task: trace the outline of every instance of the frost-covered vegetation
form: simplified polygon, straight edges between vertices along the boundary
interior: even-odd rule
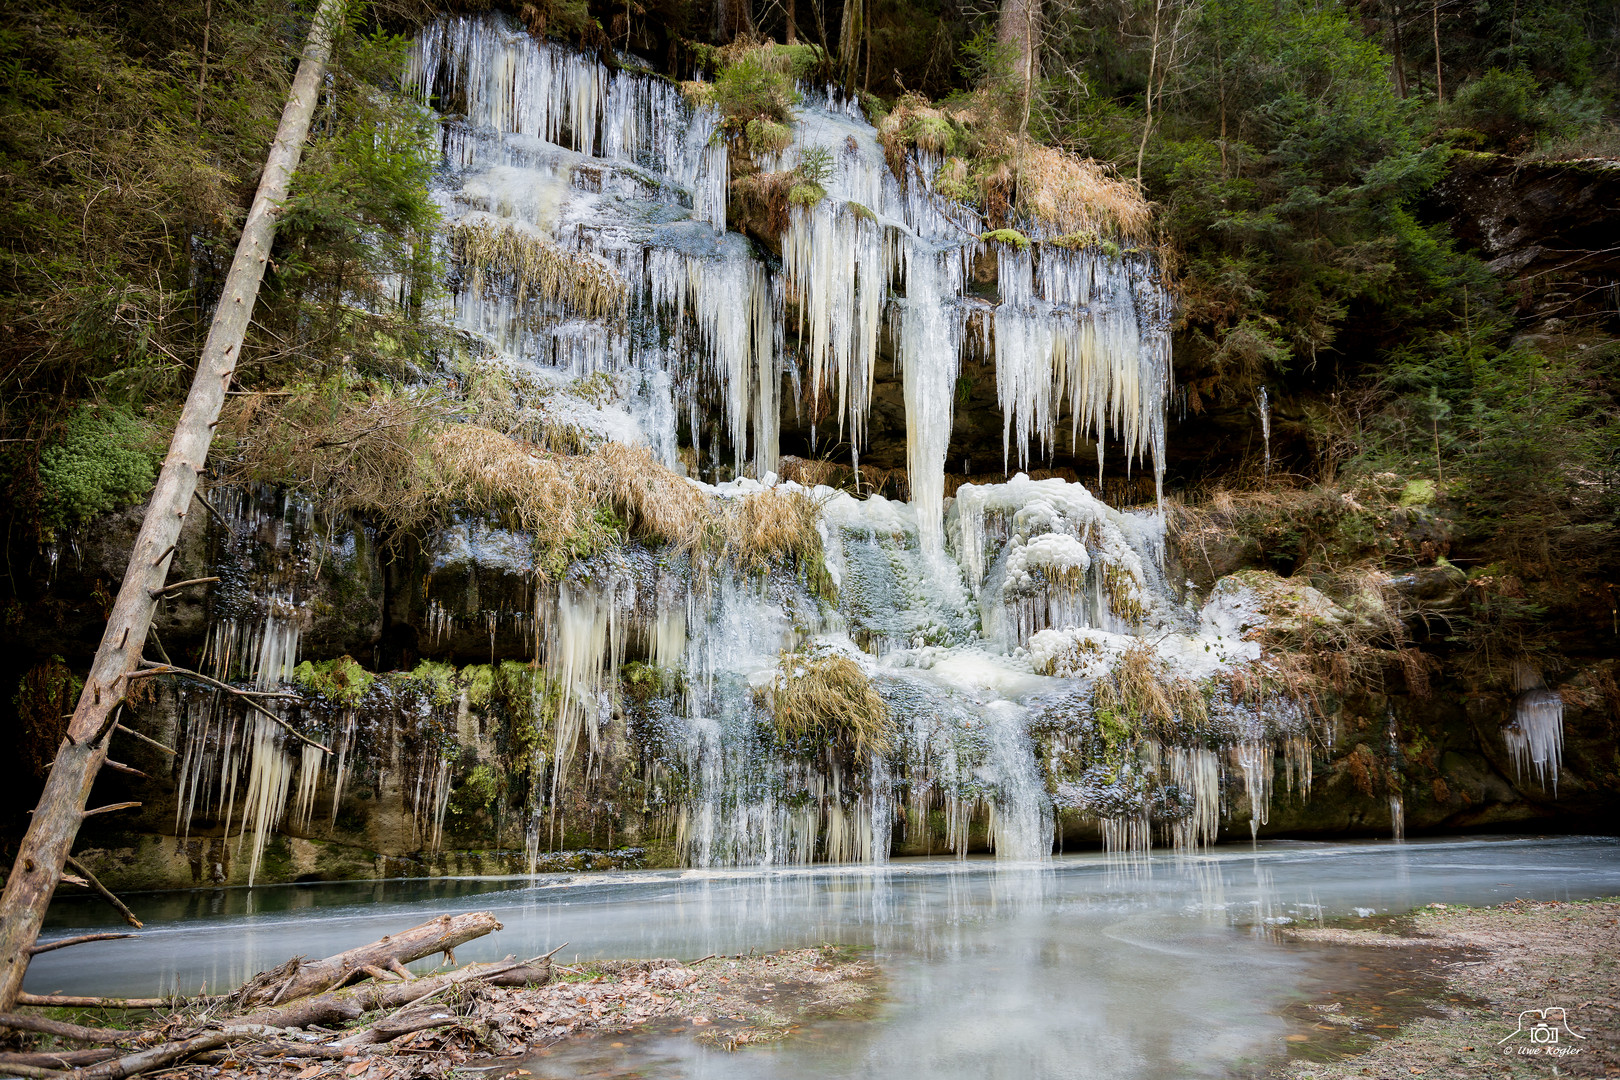
[[[691,862],[788,861],[979,846],[1032,857],[1075,828],[1100,830],[1111,847],[1193,846],[1267,819],[1275,774],[1301,798],[1329,759],[1394,817],[1419,784],[1444,803],[1435,747],[1400,733],[1390,695],[1429,703],[1437,685],[1510,699],[1499,738],[1521,781],[1557,786],[1566,708],[1620,702],[1609,668],[1562,697],[1548,682],[1591,659],[1577,628],[1611,612],[1620,506],[1613,315],[1553,269],[1510,282],[1452,237],[1430,208],[1463,158],[1537,162],[1611,152],[1616,66],[1605,8],[1528,4],[1522,13],[1453,12],[1441,56],[1378,14],[1244,0],[1050,10],[1025,61],[993,20],[959,5],[862,6],[758,9],[717,27],[708,8],[673,0],[643,8],[524,4],[516,17],[356,7],[339,45],[193,514],[199,577],[220,578],[187,626],[163,631],[178,663],[288,697],[279,708],[331,758],[190,690],[161,702],[183,739],[176,822],[253,823],[255,863],[269,826],[342,832],[361,791],[395,791],[413,843],[542,849],[632,830]],[[285,88],[301,27],[280,7],[246,3],[20,6],[0,17],[0,170],[3,497],[8,519],[8,635],[58,618],[57,576],[151,487]],[[46,742],[87,646],[54,641],[15,660],[18,716]],[[108,584],[86,573],[75,611],[104,607]]]

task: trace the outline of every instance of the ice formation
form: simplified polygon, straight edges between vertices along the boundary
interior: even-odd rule
[[[1182,850],[1213,842],[1228,820],[1265,824],[1279,755],[1286,788],[1310,789],[1311,727],[1298,701],[1223,681],[1264,662],[1251,632],[1266,621],[1259,599],[1238,585],[1191,606],[1164,577],[1163,517],[1108,507],[1083,485],[1056,479],[963,485],[948,499],[945,471],[963,349],[994,357],[1008,469],[1084,439],[1162,477],[1166,408],[1172,390],[1168,295],[1148,254],[1047,244],[986,247],[977,213],[932,191],[940,156],[912,149],[894,172],[859,109],[831,92],[807,92],[780,169],[824,150],[826,199],[790,211],[778,266],[724,226],[728,161],[717,113],[687,103],[669,82],[534,39],[498,16],[460,16],[429,25],[414,46],[406,84],[441,112],[443,165],[436,181],[451,268],[447,314],[472,346],[469,373],[501,372],[527,395],[538,425],[650,447],[666,467],[683,468],[686,438],[701,473],[736,478],[701,487],[716,502],[754,497],[775,484],[784,381],[832,409],[858,463],[880,357],[892,356],[903,381],[910,503],[815,489],[831,603],[790,566],[770,574],[634,547],[597,556],[513,602],[458,608],[430,595],[423,642],[432,651],[474,626],[522,639],[538,673],[525,713],[545,727],[525,762],[528,866],[567,835],[570,788],[600,773],[612,724],[627,724],[650,814],[692,865],[885,860],[893,849],[966,851],[982,843],[1004,858],[1041,859],[1075,818],[1092,822],[1112,850],[1143,850],[1158,836]],[[289,748],[276,725],[247,721],[209,696],[186,706],[179,829],[208,807],[258,852],[276,824],[307,834],[326,783],[332,821],[353,776],[398,776],[420,843],[437,848],[455,775],[443,732],[467,720],[467,698],[449,706],[412,682],[380,678],[363,702],[310,710],[334,758]],[[231,511],[235,573],[209,639],[207,662],[214,675],[267,687],[288,683],[299,660],[308,513],[294,503],[265,509],[262,492]],[[779,746],[759,695],[787,651],[808,645],[853,659],[888,707],[893,741],[881,754]],[[524,537],[457,521],[431,541],[434,573],[472,566],[523,577]],[[1137,692],[1120,673],[1130,668],[1176,695],[1152,729],[1104,701]],[[652,690],[630,703],[620,683],[629,659],[652,671]],[[966,296],[973,266],[996,260],[998,296]],[[543,286],[515,267],[524,259],[549,268]],[[275,535],[273,566],[256,564],[264,535]]]
[[[1549,786],[1556,796],[1563,746],[1563,699],[1557,692],[1542,686],[1524,691],[1516,702],[1514,719],[1502,732],[1513,763],[1516,776],[1521,782],[1532,774],[1544,790]]]

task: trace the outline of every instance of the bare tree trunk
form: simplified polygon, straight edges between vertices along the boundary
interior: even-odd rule
[[[1001,4],[1001,20],[996,29],[996,36],[1013,60],[1011,74],[1024,95],[1024,112],[1029,112],[1029,98],[1040,70],[1040,0],[1004,0]]]
[[[105,631],[71,721],[7,881],[0,908],[0,1011],[11,1011],[21,991],[31,949],[83,817],[90,791],[106,756],[106,743],[117,717],[129,674],[137,667],[184,519],[190,506],[263,277],[276,228],[276,215],[301,157],[334,35],[343,20],[344,0],[321,0],[273,143],[186,400]]]
[[[1154,8],[1151,36],[1150,63],[1144,95],[1145,114],[1143,131],[1137,156],[1135,177],[1140,184],[1146,148],[1153,125],[1153,102],[1155,77],[1158,73],[1158,63],[1161,44],[1161,25],[1165,0],[1156,0]]]
[[[1436,81],[1436,89],[1437,103],[1444,104],[1442,69],[1441,44],[1438,19],[1439,0],[1431,0],[1433,38],[1435,53]]]
[[[860,49],[865,32],[865,0],[845,0],[840,34],[839,57],[842,84],[846,92],[853,92],[855,87]]]
[[[1385,5],[1392,35],[1392,69],[1397,96],[1403,99],[1409,94],[1404,64],[1403,47],[1400,25],[1400,8],[1396,2]]]

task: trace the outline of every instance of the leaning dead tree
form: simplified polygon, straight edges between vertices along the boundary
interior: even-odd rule
[[[0,899],[0,1011],[9,1011],[17,1004],[32,947],[82,820],[99,810],[85,810],[91,788],[106,758],[106,745],[119,718],[127,681],[140,664],[155,606],[164,591],[168,568],[210,448],[214,429],[243,343],[271,249],[279,212],[301,157],[334,38],[344,16],[345,0],[321,0],[187,397],[116,600],[81,695]]]

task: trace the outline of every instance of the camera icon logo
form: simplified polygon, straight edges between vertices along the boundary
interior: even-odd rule
[[[1518,1017],[1518,1023],[1514,1031],[1499,1041],[1499,1046],[1516,1038],[1526,1038],[1530,1043],[1546,1046],[1556,1046],[1559,1042],[1561,1033],[1584,1041],[1586,1037],[1573,1030],[1569,1025],[1565,1008],[1553,1006],[1540,1009],[1523,1010]]]

